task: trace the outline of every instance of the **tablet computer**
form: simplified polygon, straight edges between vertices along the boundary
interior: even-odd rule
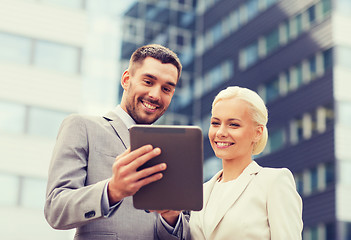
[[[150,160],[138,169],[149,167],[162,162],[167,163],[167,169],[163,172],[163,179],[149,184],[143,187],[133,195],[133,203],[135,208],[147,210],[201,210],[203,205],[203,138],[201,128],[194,126],[144,125],[135,125],[130,128],[130,139],[131,151],[150,143],[154,147],[158,147],[162,150],[160,155]]]

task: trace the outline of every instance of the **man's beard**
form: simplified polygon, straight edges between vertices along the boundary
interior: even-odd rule
[[[137,104],[126,104],[126,109],[128,113],[133,119],[137,124],[151,124],[158,120],[164,113],[167,110],[165,109],[161,112],[158,114],[153,114],[153,118],[152,119],[143,117],[141,117],[138,113],[143,110],[137,110],[136,106],[140,103],[141,104],[143,104],[141,100],[139,99],[137,99]],[[150,100],[149,102],[151,102]]]

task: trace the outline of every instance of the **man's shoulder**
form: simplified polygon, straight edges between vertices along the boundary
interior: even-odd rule
[[[87,122],[91,121],[94,122],[103,121],[104,118],[101,116],[93,115],[81,114],[75,113],[73,113],[69,115],[63,120],[65,121],[82,122]]]
[[[63,125],[69,125],[82,126],[99,125],[103,125],[105,122],[106,124],[106,119],[105,119],[101,116],[88,115],[84,114],[73,113],[73,114],[68,115],[63,121]]]

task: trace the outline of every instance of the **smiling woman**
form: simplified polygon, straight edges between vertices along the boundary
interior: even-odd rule
[[[268,135],[266,126],[268,118],[266,106],[258,94],[248,89],[239,87],[228,87],[217,95],[212,105],[211,123],[208,134],[209,139],[216,156],[221,159],[223,169],[204,185],[204,204],[201,212],[191,212],[190,225],[192,239],[226,239],[239,240],[243,239],[262,240],[278,240],[285,239],[296,240],[300,239],[303,226],[302,219],[302,201],[297,191],[292,173],[286,168],[276,169],[259,166],[253,159],[253,155],[257,155],[263,151],[267,142]]]

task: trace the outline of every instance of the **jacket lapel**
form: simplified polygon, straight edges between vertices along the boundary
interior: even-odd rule
[[[115,113],[111,111],[110,113],[105,114],[104,118],[108,121],[115,131],[117,135],[121,140],[126,149],[127,148],[130,146],[130,140],[129,131],[127,127],[123,122]]]
[[[224,199],[224,200],[216,215],[214,217],[213,215],[215,224],[212,225],[208,232],[210,237],[214,231],[223,218],[226,213],[230,207],[232,207],[239,198],[254,177],[259,171],[262,167],[260,167],[254,160],[249,166],[244,169],[243,173],[237,178],[235,184],[234,182],[229,192],[223,193]],[[215,182],[218,178],[220,174],[218,174],[216,179],[212,178],[211,181],[214,179],[214,181],[207,187],[211,187],[211,189],[207,197],[206,202],[206,204],[208,200],[214,184]]]

